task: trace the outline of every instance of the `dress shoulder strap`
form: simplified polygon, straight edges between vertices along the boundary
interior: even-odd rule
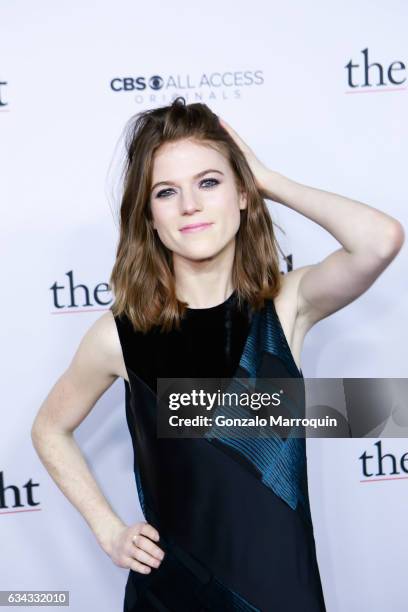
[[[297,376],[301,376],[302,372],[298,367],[294,359],[293,355],[286,337],[273,300],[268,300],[266,311],[265,321],[267,333],[266,332],[267,347],[275,354],[283,359],[291,371]]]
[[[122,314],[118,316],[112,313],[116,326],[122,350],[123,356],[125,362],[125,366],[128,368],[131,363],[132,359],[132,347],[134,351],[135,344],[134,339],[135,331],[130,321],[126,315]]]

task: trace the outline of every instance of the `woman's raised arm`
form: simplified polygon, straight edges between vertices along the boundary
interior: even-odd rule
[[[220,122],[242,151],[254,176],[255,182],[262,197],[278,202],[296,211],[318,224],[332,234],[342,246],[330,254],[320,262],[302,267],[290,273],[297,288],[297,315],[301,319],[304,330],[310,329],[313,324],[340,309],[357,298],[365,292],[397,255],[404,243],[405,235],[403,226],[397,219],[367,204],[337,194],[298,183],[285,176],[266,167],[256,156],[253,151],[234,129],[224,120],[220,118]]]
[[[398,220],[382,211],[361,202],[336,194],[301,184],[271,170],[265,179],[264,189],[270,199],[283,204],[307,217],[318,224],[332,234],[342,246],[317,263],[298,269],[298,315],[308,322],[308,327],[347,305],[365,292],[398,254],[404,242],[405,236],[403,227]]]

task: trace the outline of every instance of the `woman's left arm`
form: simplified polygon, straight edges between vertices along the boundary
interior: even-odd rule
[[[318,263],[302,267],[291,272],[294,276],[298,303],[297,312],[303,319],[310,326],[345,306],[357,298],[369,288],[400,251],[405,239],[403,226],[397,219],[366,204],[329,192],[298,183],[266,167],[237,133],[224,119],[219,120],[243,152],[254,176],[258,188],[262,196],[282,204],[304,215],[324,228],[334,236],[342,246]]]
[[[262,191],[264,196],[297,211],[317,223],[331,233],[343,246],[329,255],[319,263],[301,268],[298,285],[298,314],[306,318],[312,324],[345,306],[365,292],[396,256],[404,243],[404,228],[398,220],[387,214],[366,204],[329,192],[298,183],[278,173],[269,170],[263,177]]]

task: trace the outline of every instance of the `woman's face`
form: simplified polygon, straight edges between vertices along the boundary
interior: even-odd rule
[[[247,202],[244,194],[239,194],[235,184],[233,172],[226,158],[213,148],[189,139],[185,139],[174,143],[166,143],[157,150],[153,162],[152,189],[150,195],[150,202],[154,228],[163,244],[173,253],[173,257],[179,257],[197,261],[214,257],[228,246],[234,245],[235,239],[240,223],[240,210],[246,208]],[[201,230],[182,230],[186,225],[207,224]]]

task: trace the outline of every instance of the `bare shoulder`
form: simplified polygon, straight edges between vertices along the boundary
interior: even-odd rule
[[[83,378],[101,376],[108,380],[112,381],[118,377],[123,377],[126,372],[123,358],[121,345],[118,332],[114,318],[110,309],[92,323],[83,336],[80,342],[70,367],[79,378],[80,374]]]
[[[300,359],[302,351],[304,339],[311,326],[307,319],[300,314],[298,308],[298,291],[300,281],[304,274],[314,266],[312,265],[307,265],[291,271],[282,276],[282,287],[278,295],[274,300],[276,311],[295,361],[298,367],[301,368]]]
[[[41,406],[33,424],[32,433],[36,436],[52,427],[64,432],[73,432],[89,413],[102,395],[122,373],[122,352],[115,321],[110,310],[93,322],[82,337],[76,350],[67,368],[54,384]]]
[[[106,360],[106,363],[113,376],[124,378],[126,381],[128,377],[124,361],[122,349],[117,327],[112,311],[110,309],[96,320],[88,332],[91,336],[92,340],[95,344],[95,348],[99,349]]]

